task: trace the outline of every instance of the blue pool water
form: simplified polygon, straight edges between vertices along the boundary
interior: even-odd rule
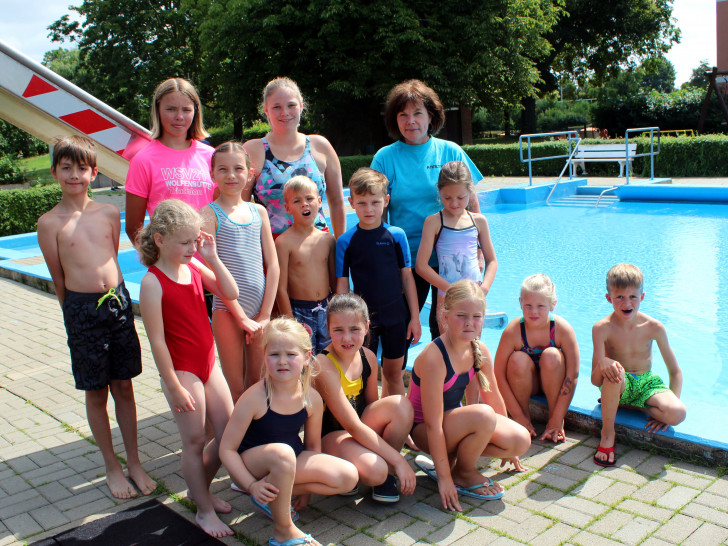
[[[600,391],[590,383],[592,347],[591,326],[613,309],[605,298],[605,278],[609,267],[620,262],[630,262],[640,266],[645,276],[644,299],[640,310],[663,322],[684,376],[681,398],[689,409],[686,420],[674,432],[698,436],[728,447],[728,270],[728,204],[623,203],[606,208],[500,205],[485,207],[498,260],[498,272],[488,297],[489,311],[505,311],[511,319],[520,316],[518,299],[521,281],[532,273],[545,273],[555,282],[558,300],[555,312],[565,318],[575,329],[580,349],[580,377],[573,405],[599,418],[597,400]],[[653,348],[653,369],[667,381],[667,371],[656,344]],[[494,354],[500,336],[500,331],[486,330],[482,337]]]

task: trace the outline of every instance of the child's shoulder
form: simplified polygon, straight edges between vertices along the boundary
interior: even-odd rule
[[[50,231],[57,231],[63,223],[64,219],[68,215],[61,212],[60,205],[57,205],[39,217],[37,224],[39,234]]]

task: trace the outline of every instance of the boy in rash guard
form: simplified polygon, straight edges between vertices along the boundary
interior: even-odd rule
[[[389,199],[387,192],[388,181],[386,176],[370,168],[359,168],[348,183],[351,195],[349,200],[359,219],[358,225],[348,231],[337,240],[336,259],[337,294],[349,291],[349,276],[353,280],[353,290],[364,299],[370,311],[370,338],[367,346],[376,354],[380,340],[382,344],[383,395],[404,394],[403,371],[404,356],[410,341],[418,342],[421,330],[417,297],[411,266],[410,250],[403,230],[382,222],[382,215]]]

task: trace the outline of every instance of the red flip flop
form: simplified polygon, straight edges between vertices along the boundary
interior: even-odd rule
[[[607,460],[602,460],[598,459],[595,454],[593,458],[593,462],[598,465],[604,467],[611,467],[615,466],[616,462],[616,454],[613,461],[609,463],[609,454],[614,453],[615,449],[613,446],[606,448],[598,445],[597,452],[603,453],[607,455]]]

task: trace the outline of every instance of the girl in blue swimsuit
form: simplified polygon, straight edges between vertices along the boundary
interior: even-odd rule
[[[254,504],[274,521],[273,537],[269,542],[270,546],[305,544],[320,544],[303,532],[292,522],[298,515],[292,510],[300,510],[305,506],[311,493],[330,495],[345,493],[354,488],[358,480],[357,468],[347,461],[321,453],[321,424],[324,405],[319,394],[310,387],[313,363],[311,341],[306,329],[293,319],[283,317],[271,321],[264,332],[265,361],[263,380],[255,384],[240,397],[221,441],[220,457],[234,482],[248,491]],[[299,433],[302,425],[304,429],[304,442],[300,440]],[[291,499],[294,494],[296,498],[292,508]]]

